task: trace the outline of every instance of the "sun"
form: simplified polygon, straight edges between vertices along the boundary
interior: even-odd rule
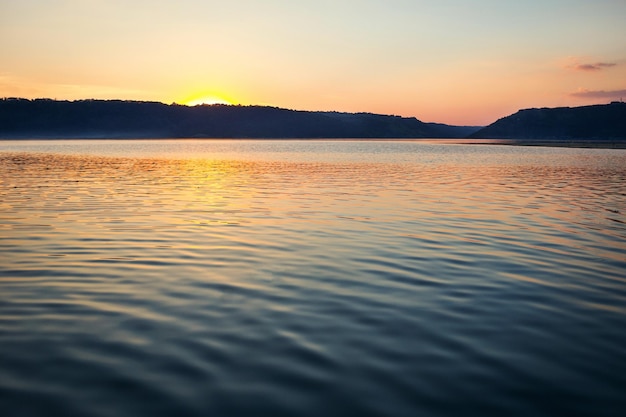
[[[199,97],[195,97],[183,103],[189,106],[206,105],[212,105],[219,104],[230,105],[234,103],[221,97],[214,95],[206,95]]]

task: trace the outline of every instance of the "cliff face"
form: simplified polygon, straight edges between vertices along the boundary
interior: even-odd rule
[[[546,108],[521,110],[514,114],[501,119],[490,125],[470,135],[469,138],[498,139],[543,139],[552,140],[565,139],[588,140],[600,139],[611,140],[621,140],[626,139],[626,103],[616,102],[606,105],[599,105],[570,108]]]
[[[58,101],[50,100],[0,99],[0,138],[181,138],[185,137],[212,138],[415,138],[438,137],[458,138],[466,136],[478,128],[441,125],[422,122],[415,118],[410,118],[362,113],[315,112],[299,111],[259,106],[232,106],[220,105],[192,107],[151,102],[108,100]]]

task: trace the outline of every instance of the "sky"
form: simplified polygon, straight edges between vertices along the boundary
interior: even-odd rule
[[[94,98],[156,101],[183,104],[222,102],[245,105],[267,105],[300,110],[327,110],[389,114],[418,118],[423,121],[463,125],[486,125],[521,108],[571,106],[606,103],[626,97],[626,0],[255,0],[0,0],[0,97],[47,98],[69,100]]]

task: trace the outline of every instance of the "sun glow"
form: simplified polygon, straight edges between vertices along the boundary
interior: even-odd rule
[[[208,105],[221,104],[230,105],[234,103],[222,97],[214,95],[204,95],[198,98],[197,96],[186,101],[183,103],[189,106],[204,105]]]

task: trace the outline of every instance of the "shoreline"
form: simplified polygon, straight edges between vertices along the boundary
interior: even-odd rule
[[[586,148],[597,149],[626,149],[626,140],[618,141],[600,141],[578,140],[569,140],[565,141],[561,140],[553,140],[513,139],[494,139],[493,142],[488,143],[484,142],[463,142],[466,144],[482,145],[486,144],[515,146],[544,147]]]
[[[248,138],[244,137],[238,138],[225,138],[171,137],[100,137],[96,138],[82,137],[46,137],[6,138],[0,137],[0,142],[45,141],[143,141],[147,140],[170,141],[242,141],[345,141],[418,142],[436,144],[465,145],[496,145],[542,147],[586,148],[595,149],[626,149],[626,140],[581,140],[571,139],[567,140],[551,139],[501,139],[447,138]]]

